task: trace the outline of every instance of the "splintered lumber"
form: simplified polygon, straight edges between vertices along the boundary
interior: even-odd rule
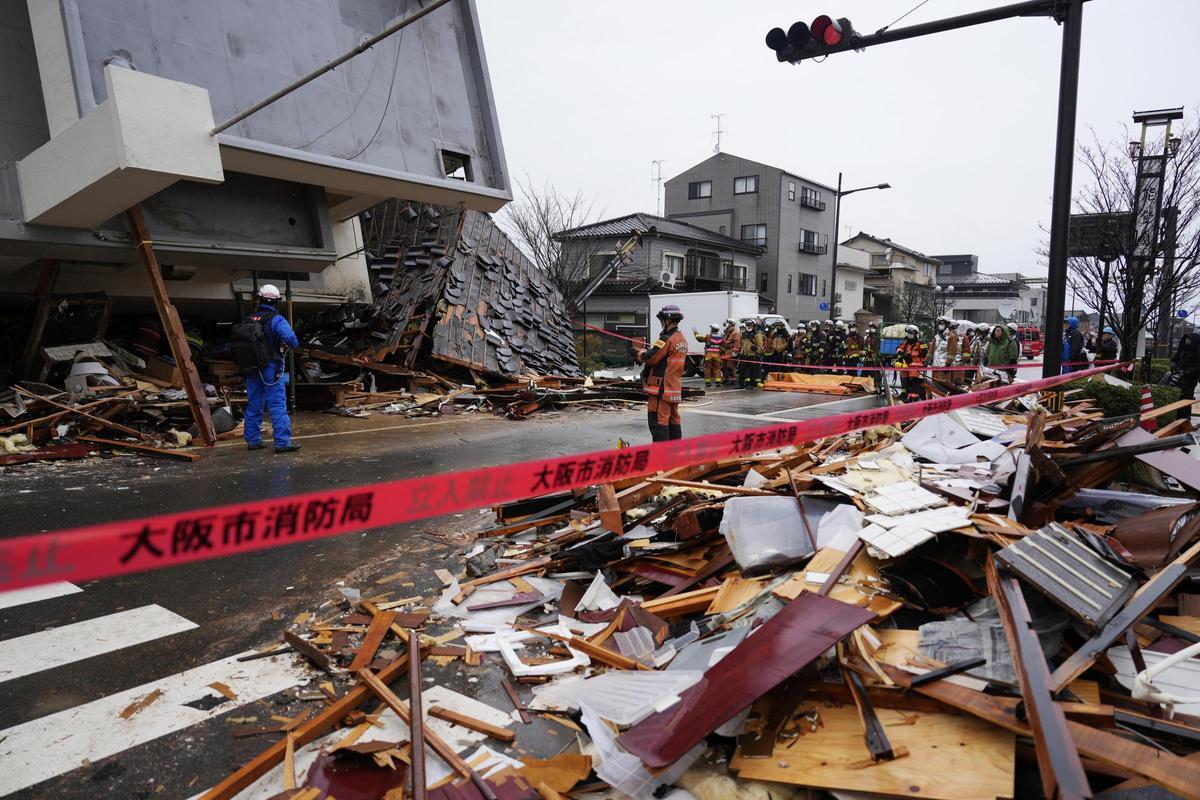
[[[722,587],[718,586],[685,592],[663,599],[650,600],[642,602],[641,607],[645,610],[663,618],[667,618],[701,612],[708,608],[719,594]]]
[[[529,626],[521,625],[514,625],[515,628],[560,641],[584,653],[594,660],[618,669],[629,670],[652,670],[647,666],[620,654],[597,645],[579,636],[565,636]]]
[[[423,800],[426,796],[425,754],[424,739],[424,715],[422,711],[422,690],[420,666],[421,655],[420,648],[411,645],[417,641],[417,633],[413,630],[407,630],[407,639],[410,644],[408,651],[410,701],[410,761],[412,797],[416,800]],[[386,613],[376,617],[371,626],[386,618]]]
[[[366,667],[370,664],[394,621],[396,616],[395,612],[389,611],[383,611],[373,617],[362,644],[359,648],[349,668],[352,672]]]
[[[729,765],[741,780],[762,780],[837,791],[936,800],[990,800],[1013,795],[1015,768],[1015,734],[970,716],[924,711],[917,713],[904,708],[877,708],[877,712],[896,748],[906,748],[909,756],[864,766],[862,727],[854,705],[820,705],[820,726],[814,731],[806,731],[800,740],[782,740],[765,758],[746,757],[740,748]]]
[[[1184,797],[1200,800],[1200,760],[1183,758],[1163,750],[1068,720],[1067,730],[1081,756],[1144,778]],[[911,690],[1023,736],[1033,736],[1030,726],[1016,718],[1018,699],[996,697],[956,685],[946,680],[938,680]],[[910,687],[912,676],[897,668],[885,666],[884,670],[899,686]]]
[[[1067,719],[1061,707],[1055,703],[1050,690],[1050,675],[1021,590],[1015,578],[998,573],[995,558],[988,558],[984,565],[990,591],[996,603],[1010,649],[1014,657],[1014,666],[1033,732],[1036,754],[1045,797],[1084,798],[1092,795],[1082,763],[1066,729]]]
[[[512,743],[516,738],[516,734],[512,731],[456,711],[436,705],[428,707],[428,715],[488,736],[504,743]]]
[[[615,533],[619,536],[624,534],[622,511],[617,496],[615,487],[611,483],[601,484],[598,489],[597,498],[598,508],[601,524],[604,529]]]
[[[754,488],[727,485],[667,478],[656,478],[655,482],[664,485],[730,494],[750,496],[762,496],[779,497],[777,492]]]
[[[290,631],[284,631],[285,642],[319,668],[328,673],[333,673],[333,668],[329,656],[309,641]]]
[[[147,434],[96,415],[91,414],[82,410],[78,407],[73,407],[36,394],[20,386],[13,386],[14,391],[31,398],[39,400],[67,412],[76,414],[99,424],[105,427],[114,429],[143,440],[149,440],[154,438]]]
[[[88,435],[82,435],[78,437],[78,441],[97,445],[109,448],[124,449],[158,457],[191,462],[200,460],[200,456],[196,454],[177,449],[160,448],[142,444],[112,440]]]
[[[213,446],[216,442],[216,434],[207,398],[201,384],[179,316],[169,298],[153,248],[153,244],[140,207],[136,205],[126,210],[126,219],[141,261],[151,286],[154,303],[172,355],[183,376],[183,385],[193,417],[198,429],[198,438],[205,446]]]
[[[355,673],[367,688],[380,700],[386,704],[407,724],[411,724],[412,716],[408,705],[390,690],[383,680],[366,669],[360,669]],[[444,761],[463,777],[471,778],[473,771],[451,746],[425,724],[423,728],[424,739]]]
[[[461,604],[477,587],[538,571],[547,566],[552,560],[548,555],[523,564],[519,564],[509,568],[492,573],[488,575],[461,583],[459,594],[454,597],[452,603]]]
[[[201,800],[231,800],[282,761],[285,755],[286,743],[280,739],[203,795]],[[358,684],[349,689],[343,696],[322,710],[318,714],[294,731],[294,746],[301,747],[315,740],[334,727],[348,714],[370,697],[372,691],[365,684]],[[375,680],[385,684],[396,680],[406,674],[409,664],[403,659],[397,659],[372,676]]]

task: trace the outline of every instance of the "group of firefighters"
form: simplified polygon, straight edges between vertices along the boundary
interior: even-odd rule
[[[843,372],[856,367],[881,365],[878,326],[870,322],[865,333],[860,334],[856,322],[814,320],[790,333],[782,320],[769,325],[756,318],[749,318],[740,325],[733,319],[726,320],[724,326],[712,325],[707,336],[693,330],[694,337],[705,345],[704,376],[706,386],[728,385],[751,389],[763,387],[766,373],[796,370],[799,366],[812,367],[809,372]]]
[[[948,367],[988,367],[997,371],[1002,380],[1012,381],[1021,352],[1014,325],[982,323],[962,330],[959,321],[939,316],[931,342],[922,342],[918,326],[909,324],[893,356],[881,355],[878,325],[872,321],[862,335],[854,322],[814,320],[790,334],[782,321],[769,325],[757,318],[711,326],[708,335],[692,332],[704,345],[704,385],[728,385],[751,389],[763,387],[765,373],[799,369],[820,373],[850,374],[864,367],[884,366],[896,369],[906,401],[924,400],[923,369],[930,368],[933,379],[953,385],[967,385],[975,379],[973,371]],[[664,329],[649,348],[632,348],[636,361],[644,365],[643,381],[648,397],[648,424],[654,441],[682,438],[679,408],[682,398],[682,379],[688,353],[688,339],[679,329],[684,314],[677,306],[667,305],[657,315]],[[876,384],[884,392],[884,380],[879,375]]]

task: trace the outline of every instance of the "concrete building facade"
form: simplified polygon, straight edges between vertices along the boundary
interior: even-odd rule
[[[851,247],[868,253],[868,270],[865,279],[864,308],[882,316],[886,321],[893,322],[893,307],[908,306],[911,312],[912,306],[921,305],[908,301],[899,304],[896,299],[907,291],[929,296],[929,305],[932,309],[936,274],[941,262],[936,258],[883,237],[878,237],[861,231],[839,245],[839,250],[844,247]],[[913,288],[906,289],[906,283]]]
[[[828,304],[832,302],[830,236],[834,235],[834,189],[782,169],[727,153],[717,153],[665,182],[665,215],[763,248],[754,289],[774,304],[774,311],[793,323],[828,316]]]
[[[213,4],[163,0],[0,0],[0,294],[19,299],[37,280],[40,260],[56,260],[62,269],[56,291],[104,291],[115,296],[146,298],[149,288],[126,271],[137,262],[123,211],[140,204],[176,300],[228,299],[250,271],[295,274],[299,295],[344,297],[368,291],[357,213],[391,197],[494,211],[512,199],[474,1],[453,0],[348,62],[217,134],[214,127],[422,7],[416,0],[364,0],[342,4],[290,3],[284,15],[274,0]]]
[[[947,311],[956,318],[985,323],[1012,322],[1022,325],[1038,324],[1044,311],[1044,288],[1036,284],[1042,279],[1027,278],[1019,273],[984,273],[979,271],[979,257],[973,254],[950,254],[934,256],[941,262],[936,275],[937,287]]]

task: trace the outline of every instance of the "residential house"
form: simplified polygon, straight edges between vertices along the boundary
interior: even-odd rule
[[[900,321],[899,316],[932,316],[935,278],[941,262],[936,258],[888,239],[861,232],[839,244],[839,249],[849,246],[866,252],[869,257],[869,270],[866,276],[864,308],[877,314],[887,322]]]
[[[833,313],[835,318],[850,319],[864,323],[876,317],[864,307],[864,293],[867,275],[870,271],[870,256],[866,251],[839,245],[837,255],[836,287]]]
[[[760,295],[774,301],[775,311],[792,322],[826,317],[832,300],[830,236],[834,234],[834,189],[785,170],[727,153],[717,153],[665,182],[665,216],[683,221],[763,248],[755,286]]]
[[[657,235],[644,239],[643,245],[632,252],[627,262],[599,286],[583,305],[578,318],[593,326],[627,337],[649,336],[651,295],[683,292],[754,291],[758,260],[764,251],[761,247],[684,222],[645,213],[634,213],[560,232],[556,236],[562,243],[562,259],[565,264],[587,264],[587,275],[595,275],[609,264],[620,245],[637,231],[657,230]],[[615,361],[626,352],[627,346],[620,338],[600,336],[601,355]],[[762,311],[772,311],[769,301],[759,305]],[[692,321],[701,324],[716,320]]]
[[[284,16],[275,3],[231,3],[210,11],[189,0],[157,0],[132,6],[124,0],[21,0],[4,4],[0,57],[0,267],[0,302],[19,308],[38,279],[42,259],[59,263],[56,292],[101,292],[144,311],[150,309],[150,287],[140,266],[123,212],[140,205],[173,299],[183,311],[233,315],[233,296],[249,294],[251,270],[276,283],[290,275],[298,301],[370,296],[358,214],[390,197],[495,212],[512,198],[474,0],[447,4],[343,65],[218,132],[213,129],[421,7],[419,0],[358,0],[352,3],[289,4]]]
[[[1040,298],[1045,291],[1031,284],[1038,279],[1032,279],[1015,272],[990,274],[979,271],[979,257],[973,254],[949,254],[936,256],[941,263],[936,276],[939,299],[947,314],[956,318],[985,323],[1012,322],[1022,325],[1038,324],[1044,303]]]

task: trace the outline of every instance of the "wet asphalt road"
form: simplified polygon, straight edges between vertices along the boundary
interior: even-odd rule
[[[81,592],[0,610],[0,641],[156,603],[196,624],[195,628],[65,665],[0,683],[0,726],[4,729],[276,641],[291,618],[338,596],[338,584],[362,588],[364,596],[393,589],[395,596],[427,594],[438,588],[432,570],[442,566],[458,571],[454,555],[470,537],[462,534],[488,526],[490,513],[467,513],[196,564],[81,584]],[[249,453],[237,442],[223,444],[195,464],[127,457],[0,469],[4,537],[83,524],[296,493],[615,447],[618,437],[636,444],[648,441],[644,409],[588,410],[577,407],[519,422],[475,414],[415,420],[379,415],[360,420],[315,414],[300,414],[294,426],[302,452],[278,457],[270,449]],[[11,797],[136,797],[187,798],[211,785],[267,745],[270,737],[233,738],[220,716],[19,791]],[[721,389],[684,406],[685,437],[873,407],[875,398],[836,399],[830,396]],[[429,677],[506,710],[511,707],[493,681],[495,670],[475,669],[476,682],[467,685],[469,669],[456,662],[443,669],[429,665]],[[564,728],[538,720],[536,736],[521,735],[544,755],[562,748],[570,741]],[[0,730],[0,767],[4,748]]]

